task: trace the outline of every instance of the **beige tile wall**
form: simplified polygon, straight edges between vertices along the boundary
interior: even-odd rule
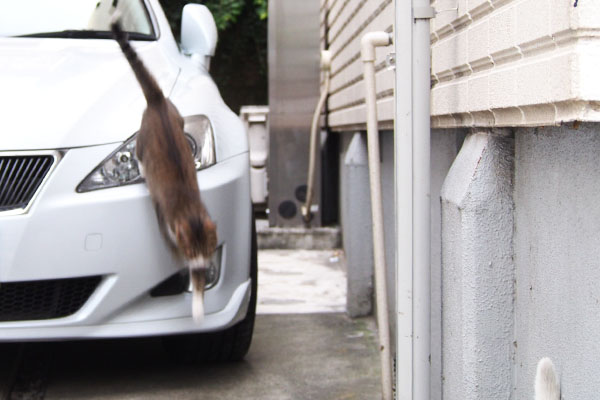
[[[431,24],[432,86],[431,100],[432,128],[465,126],[520,126],[551,125],[566,121],[600,121],[600,0],[582,0],[574,7],[575,0],[433,0],[432,5],[438,12]],[[328,46],[333,53],[331,86],[328,100],[329,124],[334,130],[363,129],[365,120],[364,89],[360,56],[360,39],[365,32],[376,30],[393,32],[394,16],[394,0],[321,0],[321,47]],[[386,68],[385,56],[392,51],[391,47],[377,49],[377,88],[379,119],[382,128],[392,128],[394,114],[394,72]]]
[[[579,0],[576,8],[573,0],[436,0],[431,4],[440,12],[432,22],[431,36],[432,46],[432,127],[552,125],[562,121],[583,120],[600,120],[597,103],[600,98],[600,74],[591,66],[600,64],[600,2]]]
[[[329,117],[329,125],[335,130],[363,129],[366,119],[364,95],[363,68],[360,58],[360,41],[364,33],[377,30],[392,32],[394,20],[394,0],[321,0],[321,34],[322,48],[327,45],[332,54],[332,75],[328,103]],[[378,114],[382,128],[391,128],[393,123],[394,107],[393,91],[394,85],[394,72],[387,69],[385,63],[386,55],[393,51],[391,47],[377,49],[376,77],[378,104]]]

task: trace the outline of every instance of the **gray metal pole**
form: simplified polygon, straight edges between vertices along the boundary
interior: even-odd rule
[[[397,262],[397,398],[404,400],[429,400],[430,396],[430,98],[430,44],[429,19],[434,16],[428,0],[396,1],[396,6],[396,132],[395,137]]]
[[[413,300],[412,269],[413,259],[412,236],[413,211],[412,186],[412,160],[413,156],[412,135],[413,126],[412,87],[412,5],[410,0],[395,0],[395,31],[396,75],[395,94],[396,100],[394,150],[395,174],[396,258],[396,294],[397,304],[396,310],[397,332],[396,355],[396,399],[401,400],[412,400],[413,388],[413,315],[412,304]]]
[[[431,294],[430,281],[431,277],[430,254],[431,247],[430,230],[431,223],[430,190],[430,28],[429,19],[434,15],[428,0],[413,0],[413,146],[413,292],[413,382],[414,387],[413,400],[430,400],[430,302]]]

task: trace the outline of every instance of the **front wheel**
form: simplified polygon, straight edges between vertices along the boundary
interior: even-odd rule
[[[256,230],[254,217],[252,220],[250,266],[251,288],[251,295],[247,313],[244,319],[233,326],[222,331],[206,333],[170,336],[163,338],[163,345],[166,351],[179,361],[189,363],[240,361],[244,358],[248,351],[252,340],[256,312],[257,292],[257,276],[258,276]]]

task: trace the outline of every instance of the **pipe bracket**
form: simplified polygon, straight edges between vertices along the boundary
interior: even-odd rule
[[[386,59],[386,66],[388,70],[395,70],[396,68],[396,53],[394,52],[390,52],[392,53],[387,54]]]
[[[413,18],[416,19],[430,19],[434,18],[436,13],[434,8],[430,6],[423,6],[419,7],[414,7],[413,10]]]

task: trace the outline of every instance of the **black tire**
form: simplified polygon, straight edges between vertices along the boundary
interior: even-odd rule
[[[163,338],[163,345],[166,351],[177,361],[187,363],[222,362],[241,361],[248,352],[252,339],[256,312],[258,268],[257,261],[257,249],[255,221],[252,217],[252,226],[250,275],[251,279],[251,295],[247,313],[244,319],[226,330],[208,333],[169,336]]]

